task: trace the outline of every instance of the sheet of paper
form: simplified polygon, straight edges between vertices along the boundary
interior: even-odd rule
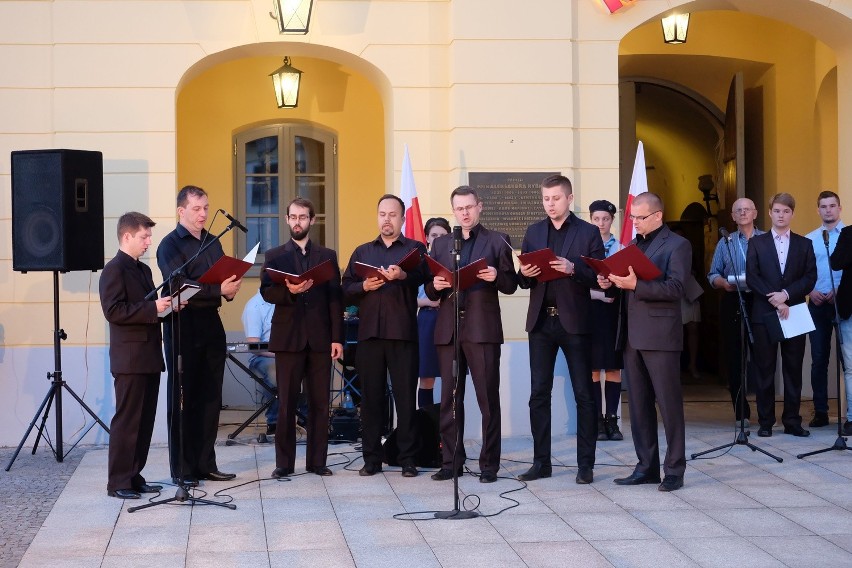
[[[803,303],[791,306],[789,310],[789,315],[787,319],[779,319],[784,336],[787,339],[801,335],[815,330],[815,326],[806,303]]]
[[[260,243],[258,242],[252,250],[245,256],[243,260],[249,264],[254,265],[259,248]]]

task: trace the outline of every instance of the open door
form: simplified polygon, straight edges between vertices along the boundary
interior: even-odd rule
[[[733,202],[737,199],[745,196],[745,130],[744,126],[745,114],[745,102],[742,71],[734,75],[730,85],[725,112],[724,137],[722,148],[723,188],[724,199],[720,206],[717,216],[719,226],[723,226],[732,231],[736,228],[729,212]]]

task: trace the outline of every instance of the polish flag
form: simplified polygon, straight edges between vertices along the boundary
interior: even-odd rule
[[[630,218],[632,202],[635,196],[648,191],[647,178],[643,143],[639,140],[629,192],[624,210],[624,217],[620,241],[623,246],[627,246],[636,235],[634,226]]]
[[[426,244],[426,239],[418,199],[416,193],[416,189],[407,145],[405,145],[405,149],[402,167],[401,182],[401,198],[404,203],[406,208],[403,229],[403,235],[408,238],[420,241]]]

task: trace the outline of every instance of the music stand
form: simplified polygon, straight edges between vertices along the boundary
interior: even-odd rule
[[[779,463],[783,462],[783,458],[772,454],[751,443],[745,430],[745,409],[747,390],[747,370],[749,357],[753,357],[753,348],[754,338],[750,320],[746,307],[744,295],[745,284],[741,282],[739,277],[741,273],[736,268],[731,249],[731,245],[727,231],[723,228],[723,236],[728,256],[735,273],[734,279],[741,316],[740,329],[742,340],[740,358],[740,394],[738,401],[740,408],[740,418],[736,437],[733,442],[725,444],[700,452],[691,454],[691,459],[695,459],[703,455],[739,445],[745,446],[753,451],[758,451],[774,459]]]

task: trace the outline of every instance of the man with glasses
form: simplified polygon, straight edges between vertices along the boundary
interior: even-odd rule
[[[452,479],[454,470],[461,471],[467,457],[463,445],[455,442],[464,440],[464,406],[465,381],[469,368],[482,416],[482,445],[479,462],[481,474],[479,479],[483,484],[497,481],[501,449],[500,362],[503,330],[498,293],[513,294],[518,286],[508,235],[485,228],[479,222],[483,205],[474,189],[468,186],[460,186],[451,192],[451,204],[456,221],[462,228],[460,268],[484,257],[488,266],[477,274],[478,282],[460,294],[458,300],[454,297],[451,282],[437,275],[425,287],[426,295],[433,300],[441,300],[435,330],[435,342],[437,347],[442,380],[440,423],[442,446],[442,468],[431,477],[437,481]],[[453,267],[454,235],[446,235],[434,240],[431,255],[444,266]],[[459,341],[461,354],[458,363],[458,386],[454,384],[454,340],[456,299],[459,303],[460,323]],[[458,404],[453,404],[454,394]]]
[[[813,396],[814,414],[809,427],[822,427],[829,424],[828,409],[828,368],[835,314],[835,301],[829,262],[829,256],[835,249],[841,231],[844,225],[840,218],[842,209],[838,195],[831,191],[822,191],[817,198],[818,212],[823,224],[805,236],[812,241],[817,269],[817,281],[815,287],[809,294],[810,300],[808,307],[816,329],[809,334],[811,350],[811,381]],[[833,286],[839,285],[843,271],[836,270],[833,274]]]
[[[682,487],[685,468],[685,428],[679,363],[683,342],[681,303],[684,293],[684,283],[690,272],[692,254],[690,242],[670,230],[663,222],[663,201],[655,194],[647,192],[634,197],[630,217],[637,234],[634,243],[663,273],[656,280],[639,280],[631,267],[627,276],[621,277],[611,274],[608,279],[598,276],[600,287],[607,288],[613,284],[624,291],[621,302],[621,315],[617,343],[624,351],[625,370],[628,374],[628,396],[632,437],[639,462],[630,476],[613,480],[620,485],[658,484],[659,491],[673,491]],[[667,445],[663,467],[665,476],[661,483],[656,401],[663,421]]]
[[[802,367],[806,341],[804,334],[779,341],[772,341],[766,328],[773,318],[788,319],[790,307],[803,303],[816,283],[817,275],[813,244],[808,239],[791,231],[790,224],[795,208],[795,199],[788,192],[774,195],[770,202],[771,231],[754,238],[749,248],[746,267],[747,284],[754,294],[752,313],[755,355],[759,373],[756,389],[756,401],[760,426],[757,436],[770,438],[775,420],[775,379],[777,355],[780,346],[784,387],[784,402],[782,418],[784,433],[799,437],[807,437],[811,433],[801,426],[800,406],[802,382]]]
[[[311,201],[297,197],[287,206],[287,218],[291,238],[288,242],[265,252],[266,261],[261,277],[261,295],[268,302],[274,305],[268,349],[275,354],[276,379],[278,383],[280,427],[275,428],[276,465],[271,477],[280,478],[293,474],[296,451],[296,405],[303,381],[308,407],[306,430],[307,434],[306,471],[322,476],[329,476],[333,473],[327,466],[329,395],[332,362],[343,355],[343,308],[337,253],[310,240],[309,232],[315,221],[315,209]],[[273,282],[265,269],[270,268],[291,274],[302,274],[326,261],[331,263],[335,274],[330,280],[316,285],[311,278],[298,284],[287,281],[286,285]]]
[[[722,237],[717,244],[708,274],[708,280],[711,286],[724,292],[721,296],[719,311],[720,330],[727,361],[729,388],[737,422],[744,417],[747,426],[751,415],[748,400],[741,401],[739,397],[745,398],[747,393],[740,391],[741,383],[741,364],[744,339],[744,332],[736,283],[738,277],[747,311],[751,309],[752,295],[745,287],[745,270],[749,240],[754,236],[765,233],[754,225],[757,215],[757,210],[752,200],[747,198],[742,198],[735,201],[732,207],[732,218],[737,226],[737,231],[731,235],[729,241]],[[753,381],[753,363],[747,367],[749,379]]]

